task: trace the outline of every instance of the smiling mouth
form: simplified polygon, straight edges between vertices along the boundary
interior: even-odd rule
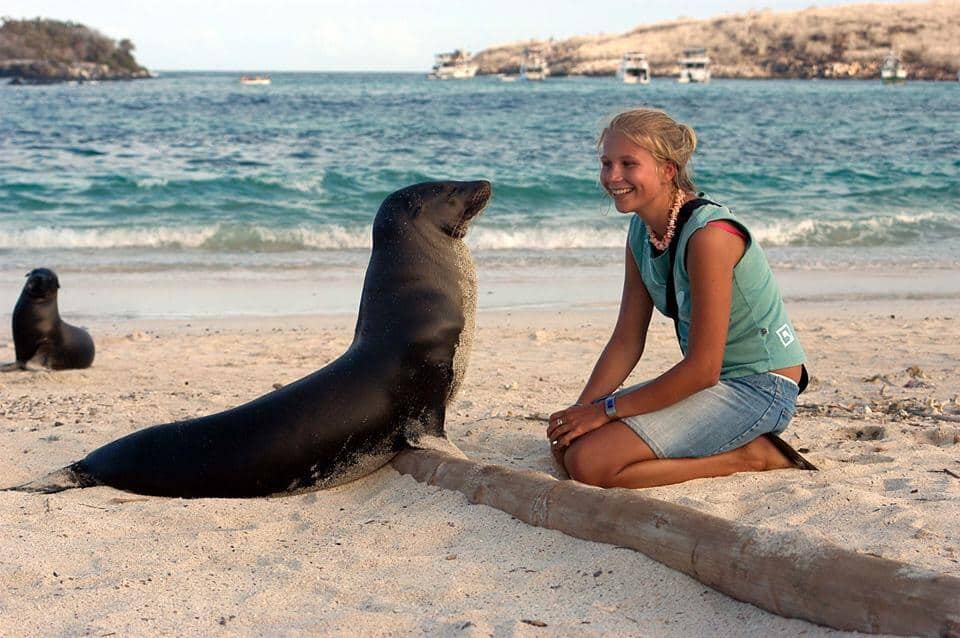
[[[627,187],[625,188],[608,188],[607,191],[614,197],[619,197],[627,194],[633,191],[635,189],[632,187]]]

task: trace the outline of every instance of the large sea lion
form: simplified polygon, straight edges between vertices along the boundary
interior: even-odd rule
[[[7,371],[27,368],[27,363],[35,357],[41,365],[55,370],[87,368],[93,363],[95,352],[94,342],[87,332],[62,320],[58,308],[58,290],[60,286],[58,277],[51,269],[37,268],[26,274],[27,280],[13,311],[12,328],[16,359],[15,363],[3,365],[0,370]]]
[[[476,276],[472,259],[463,238],[471,221],[481,212],[492,193],[488,181],[423,183],[390,194],[380,207],[373,225],[373,250],[366,273],[353,342],[343,355],[315,373],[236,408],[208,416],[143,429],[98,448],[81,460],[38,480],[11,489],[26,491],[53,492],[74,487],[105,485],[142,494],[184,497],[253,497],[342,484],[382,466],[404,447],[432,447],[447,442],[444,431],[445,408],[463,379],[475,326]]]

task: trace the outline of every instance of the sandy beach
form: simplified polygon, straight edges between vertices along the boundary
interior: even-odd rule
[[[389,467],[339,488],[283,498],[237,500],[148,498],[101,487],[46,496],[0,492],[0,635],[493,635],[824,636],[842,633],[778,616],[729,598],[632,550],[571,538],[559,532],[531,527],[494,508],[469,504],[461,494],[423,485]],[[955,375],[960,351],[955,299],[820,300],[791,302],[790,311],[808,353],[813,381],[785,438],[823,469],[819,473],[784,471],[744,474],[649,490],[646,494],[746,523],[777,529],[795,529],[852,549],[960,576],[960,383]],[[98,345],[97,361],[89,370],[17,372],[0,376],[0,474],[5,485],[20,483],[74,460],[102,444],[145,425],[207,414],[248,400],[327,364],[349,345],[355,314],[220,319],[87,321]],[[573,400],[611,329],[617,308],[606,306],[480,311],[474,352],[464,388],[448,410],[449,437],[474,460],[555,474],[544,439],[545,415]],[[647,378],[666,368],[678,355],[670,324],[656,317],[644,358],[632,378]],[[14,359],[9,333],[0,336],[0,361]]]
[[[776,15],[784,0],[762,11],[711,14],[712,8],[601,12],[586,3],[552,3],[544,30],[543,10],[521,4],[393,3],[360,18],[356,6],[298,2],[191,3],[189,21],[175,3],[75,3],[12,0],[0,20],[0,69],[6,80],[70,80],[0,88],[0,366],[15,359],[11,314],[26,282],[25,274],[46,266],[59,276],[58,310],[65,321],[90,330],[97,358],[88,370],[0,372],[0,636],[839,636],[848,634],[771,612],[798,613],[842,628],[929,629],[960,638],[960,101],[956,99],[960,2],[935,0]],[[569,406],[577,396],[616,323],[630,218],[617,210],[656,215],[666,174],[606,129],[614,114],[637,107],[660,108],[697,134],[671,126],[644,128],[679,172],[674,182],[730,209],[762,247],[808,359],[811,384],[783,438],[820,468],[742,474],[634,492],[604,491],[569,481],[552,459],[545,433],[549,413]],[[290,384],[336,360],[351,343],[371,250],[401,251],[406,264],[374,260],[398,280],[377,292],[389,338],[410,332],[445,337],[448,310],[425,300],[412,329],[396,327],[395,309],[430,298],[429,284],[464,273],[465,255],[446,263],[430,253],[445,249],[417,228],[433,215],[458,236],[467,226],[440,213],[458,198],[442,188],[389,197],[408,185],[437,180],[488,180],[494,189],[484,212],[463,238],[477,268],[476,329],[461,391],[446,407],[446,434],[472,462],[403,451],[395,462],[335,489],[307,490],[283,498],[185,499],[142,496],[103,486],[46,495],[5,490],[70,465],[102,445],[157,424],[222,412]],[[657,314],[641,362],[626,383],[657,377],[681,359],[672,323]],[[336,400],[319,399],[338,415],[345,407],[383,407],[363,375],[336,372]],[[677,82],[685,47],[698,46],[714,67],[711,82]],[[612,77],[625,52],[648,55],[652,82],[643,88]],[[436,82],[426,76],[456,50],[482,71],[464,81]],[[168,482],[164,464],[185,463],[181,454],[143,447],[161,467],[138,460],[137,474]],[[502,81],[517,78],[529,51],[539,46],[551,72],[547,81]],[[283,425],[302,421],[327,425],[304,401],[281,412]],[[244,462],[276,461],[256,438],[234,435],[253,451]],[[881,82],[880,65],[907,72],[907,82]],[[111,64],[147,81],[109,82]],[[266,429],[268,442],[301,445],[278,428]],[[397,287],[424,292],[414,303],[395,295]],[[708,38],[684,36],[710,24]]]

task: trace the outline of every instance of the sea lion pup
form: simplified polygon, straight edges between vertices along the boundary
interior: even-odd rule
[[[81,460],[38,480],[9,489],[50,493],[76,487],[104,485],[142,494],[183,497],[254,497],[343,484],[379,468],[405,447],[451,446],[444,434],[445,407],[462,382],[475,326],[476,276],[472,259],[463,238],[471,221],[481,212],[492,193],[488,181],[423,183],[390,194],[380,207],[373,225],[373,248],[364,283],[353,343],[343,355],[315,373],[236,408],[208,416],[143,429],[98,448]]]
[[[27,362],[35,358],[41,365],[55,370],[87,368],[93,363],[95,352],[94,342],[86,330],[64,322],[59,315],[57,298],[60,285],[57,275],[48,268],[37,268],[26,274],[27,280],[12,314],[12,329],[16,358],[16,362],[0,366],[1,371],[27,370]]]

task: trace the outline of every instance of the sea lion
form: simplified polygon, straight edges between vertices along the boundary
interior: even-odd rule
[[[48,268],[37,268],[26,274],[27,280],[13,311],[12,329],[15,348],[16,362],[3,365],[0,370],[7,371],[27,368],[27,363],[36,357],[41,365],[55,370],[87,368],[93,363],[95,352],[94,342],[87,331],[63,321],[59,315],[57,298],[60,285],[57,275]]]
[[[142,494],[183,497],[254,497],[339,485],[377,469],[406,447],[434,447],[447,441],[444,432],[445,406],[462,383],[475,326],[476,276],[471,256],[463,238],[471,221],[482,211],[492,192],[488,181],[422,183],[394,192],[381,204],[373,225],[373,248],[364,283],[353,342],[343,355],[315,373],[236,408],[208,416],[143,429],[98,448],[78,462],[35,481],[9,489],[53,493],[67,488],[105,485]]]

